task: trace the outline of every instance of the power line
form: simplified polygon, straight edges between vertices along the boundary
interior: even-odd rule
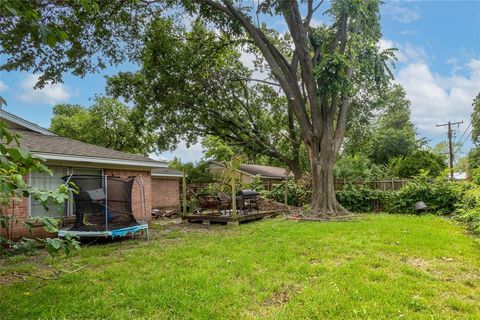
[[[472,124],[472,120],[471,119],[469,124],[465,130],[460,138],[459,138],[457,143],[460,143],[465,134],[468,130]]]
[[[456,152],[462,148],[463,146],[467,141],[471,135],[473,131],[473,127],[471,131],[470,129],[470,132],[466,137],[464,141],[460,144],[458,145],[454,152]]]
[[[440,127],[447,126],[448,128],[447,134],[448,134],[449,157],[450,176],[452,180],[454,177],[454,166],[453,168],[454,160],[454,155],[452,139],[453,139],[453,133],[452,126],[457,125],[457,126],[463,123],[463,121],[459,122],[451,122],[449,121],[448,123],[435,125],[437,126],[435,127]]]

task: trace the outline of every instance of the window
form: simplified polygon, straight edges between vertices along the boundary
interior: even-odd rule
[[[62,178],[68,174],[68,168],[58,167],[50,167],[53,174],[51,177],[48,173],[42,173],[32,172],[30,176],[30,183],[32,187],[40,188],[46,190],[52,190],[56,189],[59,185],[64,183]],[[34,199],[31,199],[31,206],[30,215],[33,217],[65,217],[67,213],[66,206],[49,205],[48,210],[38,201]]]
[[[31,186],[47,190],[55,190],[59,185],[64,183],[63,177],[72,174],[97,175],[102,175],[102,169],[96,169],[75,168],[59,167],[49,167],[53,174],[51,177],[48,173],[42,173],[32,172],[30,176],[30,182]],[[72,195],[70,195],[70,200],[62,206],[52,205],[47,206],[48,210],[47,211],[40,202],[34,199],[31,199],[30,208],[30,216],[35,217],[54,217],[58,218],[70,216],[74,210],[73,206]],[[95,182],[99,186],[91,186],[97,188],[102,188],[101,179],[100,182]]]

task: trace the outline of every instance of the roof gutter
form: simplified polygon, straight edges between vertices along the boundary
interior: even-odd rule
[[[120,165],[129,166],[151,168],[164,168],[168,167],[168,162],[159,161],[151,160],[153,161],[130,160],[110,158],[92,157],[81,156],[75,155],[69,155],[46,153],[32,152],[33,154],[46,160],[62,161],[81,162],[100,164]]]
[[[152,173],[151,176],[154,177],[170,177],[181,178],[184,176],[180,174],[166,174]]]

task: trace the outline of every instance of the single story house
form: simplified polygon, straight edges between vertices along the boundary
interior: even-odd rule
[[[268,190],[270,190],[271,186],[275,184],[281,183],[285,179],[286,173],[286,168],[270,166],[251,164],[241,164],[237,171],[241,178],[243,182],[248,183],[252,182],[252,181],[255,176],[259,176],[259,177]],[[222,174],[225,167],[224,163],[222,161],[212,160],[207,161],[208,166],[211,173],[218,176]],[[288,176],[294,176],[291,172]]]
[[[152,170],[168,170],[166,161],[157,161],[141,155],[122,152],[90,144],[59,136],[42,127],[0,109],[0,119],[8,124],[12,132],[20,135],[20,146],[45,160],[47,165],[53,171],[53,176],[43,173],[31,172],[25,179],[33,186],[45,189],[52,189],[63,183],[62,177],[72,174],[83,174],[105,176],[113,176],[125,178],[134,176],[143,183],[143,197],[140,196],[140,187],[134,185],[131,200],[133,213],[136,218],[140,218],[141,212],[146,213],[148,223],[151,218],[151,213],[154,195],[152,194],[160,185],[164,194],[171,182],[172,176],[162,172],[154,178],[156,182],[152,182]],[[12,234],[13,238],[19,238],[25,236],[43,236],[44,232],[42,226],[35,226],[31,233],[20,223],[31,217],[38,217],[42,216],[57,217],[66,220],[74,218],[73,207],[71,203],[66,203],[64,207],[60,208],[53,206],[47,210],[36,200],[29,198],[25,198],[19,201],[15,201],[10,207],[5,209],[7,214],[14,213],[19,222],[13,227]],[[178,186],[174,186],[172,193],[178,192]],[[175,198],[169,205],[173,205],[174,201],[178,201],[177,196]],[[155,206],[160,206],[160,202],[155,202]]]
[[[156,168],[151,170],[152,205],[152,209],[171,210],[180,210],[180,190],[181,180],[183,176],[182,172],[171,168]]]

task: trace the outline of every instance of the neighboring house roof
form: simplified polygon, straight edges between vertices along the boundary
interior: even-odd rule
[[[67,161],[88,163],[105,164],[120,166],[129,166],[153,168],[166,167],[168,163],[165,161],[157,161],[141,155],[118,151],[68,138],[55,135],[49,131],[27,121],[29,126],[23,126],[23,122],[17,119],[23,120],[2,110],[0,117],[16,124],[15,129],[10,130],[21,135],[20,146],[38,156],[51,161]],[[45,130],[49,133],[44,133],[41,129]],[[22,127],[22,129],[17,128]]]
[[[183,173],[180,171],[175,169],[169,168],[154,168],[156,169],[152,169],[151,176],[154,177],[176,177],[180,178],[183,177]]]
[[[8,124],[12,124],[14,125],[9,127],[13,128],[19,128],[36,132],[46,135],[57,135],[52,132],[36,124],[19,117],[3,110],[0,107],[0,119],[3,119],[10,123]]]
[[[286,170],[285,168],[270,166],[251,164],[241,164],[238,171],[253,177],[257,175],[264,179],[285,179]],[[207,162],[222,166],[224,166],[223,162],[214,160],[211,160]],[[289,174],[292,175],[292,173]]]

